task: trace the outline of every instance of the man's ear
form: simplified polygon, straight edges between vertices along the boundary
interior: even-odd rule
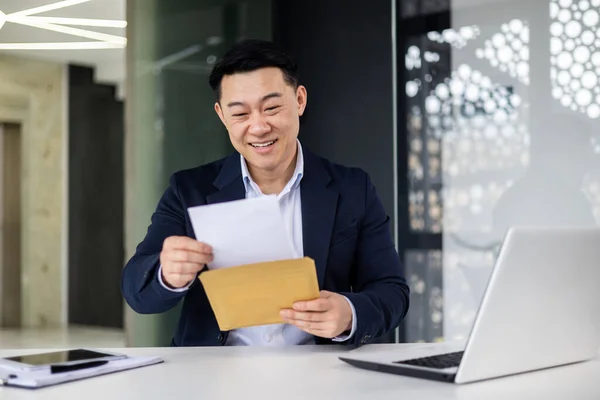
[[[219,117],[222,123],[226,126],[223,110],[222,109],[219,102],[216,102],[214,107],[215,111]]]
[[[296,94],[298,106],[298,112],[299,116],[302,116],[306,108],[307,104],[307,91],[305,87],[301,85],[297,88]]]

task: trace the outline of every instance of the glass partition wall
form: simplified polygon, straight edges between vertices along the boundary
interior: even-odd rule
[[[600,84],[600,1],[589,0],[474,1],[456,0],[446,9],[412,17],[412,27],[420,17],[420,31],[407,33],[399,51],[404,55],[403,80],[404,107],[398,111],[404,119],[400,128],[405,126],[409,208],[408,231],[419,238],[404,255],[414,296],[406,332],[408,341],[457,340],[466,339],[472,326],[498,251],[507,229],[512,226],[596,226],[600,220]]]

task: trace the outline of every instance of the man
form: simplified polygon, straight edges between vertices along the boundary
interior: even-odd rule
[[[303,149],[298,139],[299,121],[307,106],[307,90],[299,84],[296,63],[268,42],[247,40],[235,46],[215,66],[209,81],[217,97],[215,111],[227,129],[232,144],[237,151],[229,157],[196,168],[175,173],[154,214],[147,234],[123,272],[122,291],[127,302],[137,313],[159,313],[169,310],[184,299],[179,324],[172,344],[178,346],[235,345],[281,345],[339,343],[358,345],[370,342],[396,328],[406,314],[409,304],[409,289],[401,272],[400,262],[390,234],[390,222],[367,174],[362,170],[336,165]],[[208,268],[212,259],[210,244],[197,242],[187,212],[188,207],[255,197],[277,194],[286,227],[289,231],[297,253],[315,259],[321,295],[319,299],[296,303],[292,309],[280,311],[285,324],[253,327],[221,333],[198,275]]]

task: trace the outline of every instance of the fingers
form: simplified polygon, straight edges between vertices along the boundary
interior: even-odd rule
[[[163,246],[163,250],[185,250],[203,254],[212,254],[212,248],[208,244],[200,242],[196,240],[189,237],[183,236],[171,236],[164,240]]]
[[[328,313],[322,312],[300,312],[286,309],[281,311],[280,314],[284,319],[300,321],[311,322],[325,322],[333,319],[333,315],[328,315]]]
[[[311,330],[324,331],[331,330],[335,324],[333,320],[308,320],[298,319],[283,317],[283,322],[289,324],[294,325],[299,328],[303,330]]]
[[[329,311],[332,307],[332,305],[328,298],[320,298],[315,300],[303,301],[297,302],[293,304],[293,309],[297,311],[304,311],[321,312]]]
[[[337,294],[328,291],[322,290],[320,293],[320,297],[321,298],[307,301],[302,301],[294,303],[293,309],[299,311],[309,311],[324,312],[329,310],[333,308],[333,300]]]
[[[333,326],[330,322],[311,322],[305,321],[296,320],[289,322],[285,322],[294,325],[302,330],[307,331],[320,331],[324,333],[332,330]]]
[[[205,264],[210,263],[213,259],[213,255],[211,254],[198,253],[193,251],[187,250],[170,250],[163,252],[163,260],[168,261],[179,263],[190,263]]]

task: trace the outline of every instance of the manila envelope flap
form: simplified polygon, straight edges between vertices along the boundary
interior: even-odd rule
[[[304,258],[258,263],[207,271],[200,274],[198,278],[202,283],[221,330],[226,331],[239,328],[261,325],[284,323],[279,314],[281,309],[291,308],[294,302],[320,298],[315,262],[309,256]]]

